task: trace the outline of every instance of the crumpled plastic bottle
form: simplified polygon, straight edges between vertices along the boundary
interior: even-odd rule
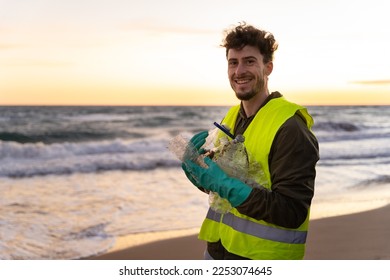
[[[200,157],[201,156],[196,149],[192,143],[182,135],[180,134],[179,134],[170,141],[168,145],[168,149],[181,161],[183,162],[187,160],[191,160],[204,167],[205,167],[203,162]]]
[[[242,135],[238,135],[235,139],[229,141],[228,137],[223,137],[219,139],[219,145],[212,150],[212,158],[217,164],[225,173],[231,177],[234,177],[241,180],[246,177],[248,170],[249,162],[245,147],[243,143],[245,139]],[[212,209],[218,213],[222,213],[223,214],[229,212],[233,208],[228,200],[219,196],[219,194],[215,192],[209,192],[209,204]]]

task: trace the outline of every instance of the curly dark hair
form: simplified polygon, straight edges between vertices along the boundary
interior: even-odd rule
[[[273,55],[275,50],[276,52],[278,45],[273,35],[269,32],[262,30],[256,28],[243,22],[244,23],[239,23],[239,25],[230,30],[225,31],[226,35],[221,46],[226,48],[226,57],[230,49],[236,49],[240,50],[247,45],[257,47],[263,56],[263,62],[268,63],[269,61],[273,61]]]

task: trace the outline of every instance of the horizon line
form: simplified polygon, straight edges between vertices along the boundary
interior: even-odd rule
[[[236,104],[206,104],[0,104],[0,107],[147,107],[145,106],[154,107],[230,107],[240,104],[238,103]],[[300,103],[300,105],[305,106],[325,106],[329,107],[356,106],[364,107],[365,106],[390,106],[390,104],[331,104],[306,104]]]

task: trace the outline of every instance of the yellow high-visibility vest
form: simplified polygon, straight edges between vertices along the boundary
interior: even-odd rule
[[[200,230],[199,239],[211,242],[216,242],[221,239],[222,244],[227,251],[237,255],[252,259],[303,259],[305,251],[305,246],[309,221],[309,210],[306,219],[299,228],[294,229],[281,227],[261,220],[257,220],[239,213],[235,207],[229,212],[225,214],[220,214],[214,211],[210,208]],[[296,104],[289,102],[283,97],[278,97],[271,100],[258,111],[255,117],[244,133],[245,140],[244,144],[248,152],[250,164],[259,164],[264,172],[259,172],[263,177],[255,178],[255,181],[267,188],[271,189],[272,183],[268,163],[268,157],[275,135],[281,126],[298,111],[306,120],[307,125],[310,130],[313,124],[313,120],[305,108]],[[222,122],[233,129],[239,112],[240,104],[231,108]],[[265,179],[267,183],[264,184],[264,174],[266,178]]]

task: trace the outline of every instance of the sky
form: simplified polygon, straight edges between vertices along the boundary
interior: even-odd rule
[[[225,30],[243,21],[273,33],[280,46],[275,53],[274,69],[269,79],[269,91],[280,91],[287,99],[305,105],[390,105],[390,22],[386,1],[374,0],[330,0],[324,1],[302,0],[233,0],[161,0],[0,0],[0,105],[232,105],[238,102],[228,82],[225,50],[220,47]]]

